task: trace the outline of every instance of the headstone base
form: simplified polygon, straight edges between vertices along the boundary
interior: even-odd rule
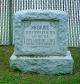
[[[23,72],[32,73],[47,74],[61,74],[72,73],[73,65],[74,62],[72,56],[71,58],[71,54],[70,51],[68,51],[66,56],[56,56],[42,57],[31,57],[27,56],[29,57],[26,56],[18,57],[14,55],[14,52],[10,59],[10,65],[13,69],[17,69]]]

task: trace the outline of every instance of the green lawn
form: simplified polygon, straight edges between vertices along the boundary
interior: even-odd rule
[[[18,71],[12,71],[14,70],[10,69],[9,64],[9,59],[13,52],[13,46],[0,46],[0,84],[80,84],[80,48],[69,48],[71,52],[75,62],[74,65],[74,70],[72,75],[68,74],[64,75],[46,75],[32,74],[25,74]]]

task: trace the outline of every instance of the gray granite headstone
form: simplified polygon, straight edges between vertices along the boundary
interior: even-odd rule
[[[57,55],[55,56],[60,55],[64,55],[62,56],[66,55],[67,51],[67,40],[68,42],[67,33],[67,27],[66,29],[67,23],[67,17],[66,13],[59,11],[37,11],[39,12],[35,11],[20,11],[15,14],[14,25],[14,38],[15,50],[15,54],[18,55],[37,55],[42,56]]]
[[[13,41],[15,46],[13,55],[11,56],[10,61],[10,65],[14,68],[16,68],[24,72],[36,72],[42,74],[50,74],[67,73],[71,73],[73,68],[73,60],[71,56],[70,51],[69,52],[67,48],[68,46],[68,36],[67,21],[68,17],[66,13],[62,11],[56,10],[26,10],[22,11],[19,11],[15,13],[14,18],[14,30],[13,34],[14,38]]]

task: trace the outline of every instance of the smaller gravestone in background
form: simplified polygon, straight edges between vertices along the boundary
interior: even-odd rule
[[[67,32],[67,16],[65,12],[56,10],[26,10],[22,11],[18,11],[15,15],[14,18],[14,34],[13,32],[14,39],[14,43],[15,47],[14,52],[10,59],[10,66],[16,69],[16,68],[24,72],[34,72],[42,74],[50,74],[67,73],[71,73],[73,68],[73,60],[71,56],[70,51],[67,50],[68,43]]]

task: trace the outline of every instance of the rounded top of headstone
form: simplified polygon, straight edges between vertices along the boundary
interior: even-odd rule
[[[56,13],[54,14],[58,13],[56,14],[61,14],[65,15],[67,13],[65,11],[55,10],[43,10],[39,9],[37,10],[33,9],[35,10],[31,9],[29,10],[24,10],[16,11],[16,14],[21,13],[26,13],[24,12],[31,13],[35,13],[33,12],[40,13]]]
[[[25,10],[17,11],[14,16],[15,16],[15,17],[20,19],[25,17],[30,20],[31,18],[31,20],[34,19],[63,19],[67,17],[67,13],[63,11],[57,10],[37,10],[33,9],[35,10]]]

